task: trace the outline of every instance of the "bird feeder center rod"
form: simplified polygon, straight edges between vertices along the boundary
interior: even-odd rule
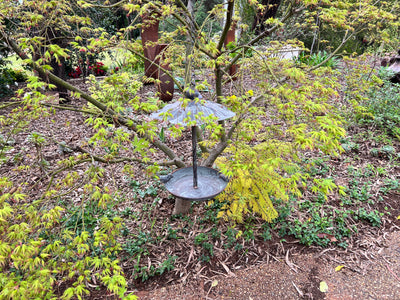
[[[192,126],[192,150],[193,168],[193,188],[196,189],[198,188],[198,183],[197,164],[197,126]]]

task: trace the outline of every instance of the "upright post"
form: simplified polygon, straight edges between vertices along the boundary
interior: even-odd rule
[[[196,190],[198,188],[198,184],[197,167],[197,126],[192,126],[192,148],[193,166],[193,186]]]

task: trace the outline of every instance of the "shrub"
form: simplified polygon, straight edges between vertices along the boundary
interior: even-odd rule
[[[90,73],[96,76],[102,76],[106,75],[108,68],[101,62],[97,62],[92,65],[89,65],[88,67],[89,73]],[[71,77],[74,78],[79,78],[83,73],[83,72],[80,66],[78,66],[67,74]]]
[[[69,76],[73,78],[79,78],[81,76],[82,72],[81,68],[80,67],[79,65],[78,67],[77,67],[72,71],[68,73],[68,77]]]
[[[400,85],[391,83],[391,82],[385,79],[381,86],[376,85],[371,87],[367,97],[363,102],[359,103],[366,108],[367,114],[364,114],[359,120],[360,124],[365,124],[386,130],[390,134],[399,138],[400,140],[400,133],[398,129],[400,125]]]
[[[11,94],[12,90],[11,87],[14,83],[15,82],[11,72],[9,69],[5,68],[1,68],[1,65],[0,68],[0,97],[3,97]]]
[[[12,77],[13,78],[15,82],[25,82],[27,80],[27,76],[25,72],[22,70],[14,69],[10,69],[9,72]]]
[[[65,282],[70,283],[62,295],[62,299],[80,298],[89,293],[85,283],[95,278],[111,292],[122,298],[126,291],[126,283],[123,272],[115,255],[122,249],[116,239],[122,227],[122,219],[118,217],[111,219],[104,217],[97,220],[97,229],[91,233],[84,230],[78,233],[77,229],[63,227],[61,222],[64,209],[58,206],[43,210],[44,205],[40,200],[33,203],[25,203],[26,194],[19,193],[17,189],[13,189],[10,181],[0,177],[0,299],[49,299],[57,296],[55,286]],[[134,299],[134,296],[128,296],[127,299]]]
[[[102,76],[106,75],[108,68],[101,62],[97,62],[93,65],[89,66],[89,71],[95,75],[96,76]]]

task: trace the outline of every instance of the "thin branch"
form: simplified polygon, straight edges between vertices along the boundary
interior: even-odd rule
[[[229,51],[226,52],[229,54],[234,53],[241,49],[245,48],[246,49],[252,48],[252,46],[265,37],[269,35],[280,27],[280,25],[278,24],[266,30],[246,44],[238,46],[233,49]],[[286,22],[289,18],[305,9],[305,7],[301,7],[297,9],[292,9],[291,5],[290,5],[287,11],[285,16],[278,22],[282,23]],[[229,64],[224,67],[226,71],[240,59],[244,56],[244,52],[237,55],[231,60]]]
[[[231,139],[234,132],[239,125],[244,119],[245,117],[245,113],[244,113],[238,117],[232,125],[229,130],[225,137],[225,139],[221,140],[218,145],[214,147],[207,158],[203,163],[204,166],[212,166],[213,163],[226,148],[228,145],[229,140]],[[259,96],[254,98],[243,110],[245,112],[258,101],[264,98],[264,97],[265,96],[261,95]]]
[[[173,13],[173,16],[182,24],[187,28],[189,29],[189,34],[195,47],[201,52],[207,56],[212,59],[213,59],[217,58],[211,52],[206,50],[205,48],[200,45],[199,40],[197,37],[196,32],[191,31],[190,29],[191,27],[190,26],[185,20],[182,16],[176,13]],[[195,25],[197,25],[196,22]],[[198,30],[199,32],[201,31],[199,30]]]
[[[201,132],[201,130],[196,130],[197,134],[198,144],[200,148],[203,153],[209,153],[210,151],[202,142],[204,141],[203,136]]]
[[[42,177],[37,180],[36,181],[34,185],[29,188],[28,193],[32,191],[35,186],[45,178],[49,178],[47,177],[51,176],[51,178],[55,178],[53,177],[61,172],[74,167],[78,165],[83,163],[92,161],[92,159],[88,158],[90,159],[82,159],[78,161],[74,162],[74,164],[73,165],[61,167],[55,170],[54,170],[47,174],[42,176]],[[51,184],[49,184],[46,190],[46,191],[49,189],[50,185]]]
[[[357,32],[355,31],[348,35],[347,37],[348,31],[346,31],[346,33],[342,40],[341,44],[324,60],[320,63],[315,66],[310,68],[309,71],[312,71],[322,66],[323,65],[339,52],[339,51],[345,44],[348,40],[357,34],[363,31],[364,30],[361,30]]]
[[[227,137],[229,139],[231,139],[234,132],[237,127],[241,122],[244,118],[245,114],[243,114],[238,117],[238,118],[232,125],[228,132]],[[264,98],[264,97],[265,96],[261,95],[257,97],[256,97],[248,104],[244,110],[246,113],[250,107],[251,107],[257,102]]]
[[[156,164],[162,166],[171,166],[175,165],[176,161],[167,161],[159,162],[145,161],[141,159],[129,157],[117,158],[112,160],[108,160],[101,157],[93,154],[85,150],[79,146],[73,147],[62,145],[65,147],[74,151],[77,151],[88,155],[94,160],[102,163],[111,164],[125,162],[137,162],[141,164],[150,165],[154,165]]]
[[[67,195],[74,191],[75,191],[80,188],[84,186],[84,181],[82,180],[79,185],[76,185],[72,187],[68,190],[63,193],[58,194],[53,196],[47,199],[50,200],[66,196]],[[43,198],[42,196],[41,200]]]
[[[3,109],[4,109],[11,106],[17,106],[17,105],[22,103],[19,101],[15,101],[17,102],[7,102],[9,103],[2,105],[4,106],[0,106],[0,110]]]
[[[132,52],[134,54],[140,57],[141,59],[146,60],[152,64],[156,66],[163,71],[166,75],[170,77],[175,84],[179,89],[182,93],[183,92],[183,88],[181,86],[180,82],[176,80],[172,73],[164,68],[159,64],[157,64],[152,60],[146,57],[133,49],[128,45],[128,50]],[[161,57],[161,53],[157,55]]]
[[[223,30],[217,47],[218,51],[221,51],[222,48],[226,37],[228,32],[230,28],[232,23],[232,19],[234,10],[234,0],[229,0],[227,9],[226,14],[226,18],[225,25]]]
[[[87,3],[90,3],[90,7],[97,8],[113,8],[119,6],[125,2],[126,2],[126,0],[122,0],[118,2],[113,4],[108,5],[96,4],[89,2]]]
[[[77,112],[86,113],[84,114],[98,115],[99,113],[100,112],[96,112],[87,110],[80,109],[70,106],[64,106],[56,105],[45,103],[40,103],[40,105],[47,107],[53,108],[56,109],[72,111]]]
[[[48,78],[52,82],[80,95],[80,97],[86,100],[98,108],[120,124],[135,132],[140,136],[147,140],[157,148],[163,152],[173,161],[174,161],[176,166],[180,167],[184,167],[185,163],[179,159],[173,150],[164,143],[157,138],[146,133],[138,133],[137,125],[134,120],[120,115],[116,112],[102,103],[98,101],[78,88],[72,85],[51,73],[45,70],[36,63],[29,58],[12,39],[9,38],[4,32],[0,31],[0,39],[3,39],[7,44],[11,46],[15,53],[22,59],[27,60],[27,64],[35,70],[44,78]]]
[[[199,31],[200,29],[198,25],[193,18],[191,14],[187,8],[181,0],[177,0],[175,1],[180,8],[182,8],[187,16],[188,20],[189,19],[196,30]],[[191,28],[191,26],[188,27]]]
[[[252,46],[253,45],[259,41],[273,32],[281,26],[278,24],[274,26],[265,31],[247,43],[248,46]],[[285,23],[289,18],[305,9],[305,7],[301,7],[297,9],[293,9],[292,6],[292,4],[290,4],[287,11],[286,15],[281,19],[279,23]]]

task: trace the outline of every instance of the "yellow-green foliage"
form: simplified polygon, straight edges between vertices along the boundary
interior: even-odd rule
[[[246,214],[253,212],[258,213],[265,220],[270,222],[278,216],[273,206],[274,199],[287,200],[290,195],[301,196],[301,188],[305,188],[308,175],[300,171],[300,161],[303,154],[307,151],[321,151],[328,154],[337,155],[342,149],[338,140],[345,135],[341,120],[333,104],[337,101],[341,86],[337,82],[336,73],[328,68],[321,68],[315,71],[309,72],[294,67],[290,61],[269,60],[269,66],[266,66],[264,59],[252,57],[247,66],[252,69],[252,75],[260,81],[260,86],[268,91],[259,102],[259,105],[251,109],[247,108],[249,101],[249,92],[243,97],[230,96],[225,102],[236,108],[239,113],[250,112],[243,121],[231,146],[225,150],[226,158],[217,160],[218,166],[231,180],[224,194],[220,195],[217,199],[225,203],[219,217],[231,218],[238,222],[242,222]],[[273,86],[267,80],[274,80],[276,76],[288,78],[285,83]],[[325,193],[331,192],[331,188],[327,188],[323,185],[317,185],[315,189]],[[264,125],[259,121],[264,118]]]
[[[277,213],[273,206],[273,198],[287,200],[290,192],[296,195],[300,194],[297,183],[305,177],[297,171],[297,166],[293,163],[286,159],[292,151],[292,144],[278,141],[269,141],[257,145],[253,147],[244,144],[239,148],[229,148],[227,152],[233,151],[232,156],[228,159],[220,159],[217,163],[221,170],[231,177],[231,181],[223,194],[217,197],[219,201],[228,202],[222,209],[218,217],[226,216],[238,222],[243,222],[245,215],[251,212],[258,213],[265,220],[270,222],[277,217]],[[286,176],[282,174],[291,174]]]
[[[59,223],[64,210],[58,206],[48,209],[40,209],[43,204],[38,201],[34,203],[24,203],[25,195],[12,188],[12,183],[5,178],[0,178],[0,299],[56,299],[56,286],[66,281],[71,283],[70,287],[61,295],[61,299],[81,298],[88,295],[87,282],[91,282],[94,278],[111,292],[121,298],[136,299],[133,295],[125,296],[127,284],[118,260],[112,258],[122,249],[116,240],[122,225],[122,220],[117,217],[111,220],[105,217],[100,220],[99,228],[93,233],[94,243],[89,242],[90,235],[86,230],[79,233],[60,227]],[[101,255],[92,255],[93,247],[99,248]]]

